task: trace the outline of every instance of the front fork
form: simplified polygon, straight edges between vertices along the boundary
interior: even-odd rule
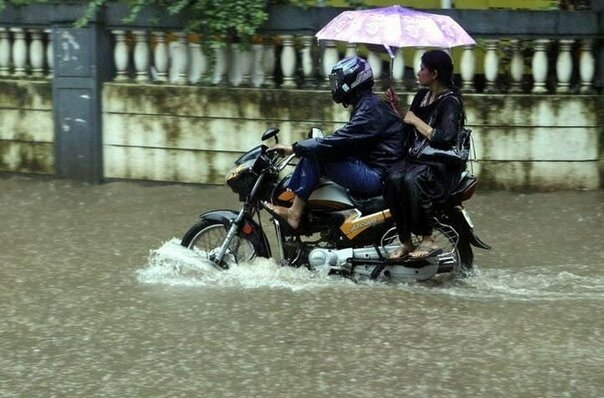
[[[247,203],[240,211],[237,216],[233,221],[222,244],[215,255],[211,257],[211,260],[218,266],[224,269],[227,268],[223,261],[229,247],[233,238],[237,235],[244,220],[248,209]]]

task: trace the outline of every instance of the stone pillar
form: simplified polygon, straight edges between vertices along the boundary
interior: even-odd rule
[[[556,63],[556,72],[557,82],[556,93],[568,93],[570,90],[570,84],[573,68],[573,64],[570,49],[575,40],[565,39],[559,41],[560,46]]]
[[[42,40],[42,32],[37,29],[30,29],[29,31],[31,39],[29,50],[29,57],[32,69],[32,77],[44,77],[45,54],[44,47]]]
[[[48,40],[45,53],[46,59],[47,66],[48,64],[47,78],[52,79],[54,70],[54,58],[53,41],[53,37],[51,29],[44,30]]]
[[[310,36],[301,36],[301,43],[302,47],[301,52],[302,68],[302,72],[304,80],[303,85],[305,87],[309,87],[313,85],[314,75],[314,66],[312,54],[312,45],[314,41],[314,37]]]
[[[346,57],[358,56],[357,55],[357,44],[355,43],[347,43],[346,47],[345,56]]]
[[[593,86],[593,82],[595,74],[595,59],[593,53],[593,41],[590,39],[586,39],[581,42],[581,47],[579,63],[579,71],[581,82],[580,92],[584,94],[590,94],[594,92]]]
[[[416,90],[418,88],[417,77],[417,73],[418,75],[421,65],[421,59],[423,55],[426,51],[426,48],[422,47],[418,47],[415,52],[413,62],[413,67],[415,80],[413,86]]]
[[[11,59],[11,55],[12,51],[11,49],[10,34],[6,28],[0,27],[0,76],[10,76]]]
[[[328,78],[334,65],[338,62],[339,58],[338,50],[334,41],[326,40],[324,43],[325,47],[322,56],[321,68],[323,79],[320,85],[325,88],[329,87],[329,83]]]
[[[156,39],[156,43],[153,55],[153,61],[156,73],[155,76],[155,80],[161,83],[167,81],[168,66],[169,60],[169,55],[168,50],[165,39],[165,32],[157,31],[152,33]]]
[[[141,83],[145,83],[149,82],[149,59],[150,55],[149,46],[147,40],[147,32],[143,30],[135,30],[133,33],[135,40],[134,52],[133,56],[134,66],[136,74],[135,80]]]
[[[238,52],[239,56],[239,60],[241,77],[240,86],[247,87],[251,86],[252,61],[252,56],[251,51],[249,47],[240,47],[240,51]]]
[[[272,89],[275,85],[274,76],[275,65],[276,61],[276,49],[275,47],[274,38],[270,36],[265,38],[263,52],[263,56],[264,78],[264,86]]]
[[[460,62],[460,75],[462,79],[462,91],[470,93],[475,92],[474,79],[476,67],[475,50],[475,46],[464,46]]]
[[[126,32],[123,30],[113,30],[112,32],[115,37],[114,58],[114,62],[116,70],[116,76],[115,81],[124,81],[128,79],[128,70],[129,59],[128,48],[126,42]]]
[[[484,61],[484,68],[486,83],[485,92],[490,93],[495,93],[497,90],[496,86],[499,70],[499,63],[500,61],[497,53],[498,47],[498,40],[486,40],[486,53]]]
[[[27,49],[26,34],[23,28],[10,28],[11,32],[13,32],[14,36],[12,51],[12,56],[14,68],[14,77],[22,77],[26,76],[26,72],[28,53]]]
[[[368,51],[367,60],[371,67],[373,71],[374,80],[376,89],[381,89],[383,67],[382,60],[379,54],[378,54],[373,51]]]
[[[207,71],[207,58],[203,52],[201,44],[197,42],[191,42],[188,44],[189,56],[188,81],[192,84],[197,84],[201,82],[204,76]]]
[[[265,71],[264,64],[264,47],[260,39],[253,43],[251,47],[252,57],[252,72],[251,85],[256,88],[261,87],[264,83],[264,77]]]
[[[522,84],[524,73],[524,61],[522,55],[520,51],[520,41],[516,39],[510,40],[512,51],[512,55],[510,63],[510,72],[511,82],[510,93],[518,93],[522,92]]]
[[[296,87],[294,76],[296,69],[296,52],[295,52],[293,36],[291,35],[281,35],[282,45],[283,45],[280,59],[283,78],[282,88],[292,88]]]
[[[394,58],[390,60],[392,76],[391,77],[391,84],[396,88],[404,87],[404,74],[405,70],[404,49],[398,48],[394,54]]]
[[[227,65],[226,44],[214,43],[213,45],[215,62],[212,80],[212,85],[221,85],[226,84],[227,70]]]
[[[173,42],[170,75],[170,82],[179,85],[187,85],[187,70],[188,60],[187,47],[188,49],[187,40],[187,35],[183,32],[176,32],[177,40],[174,44]]]
[[[545,39],[534,40],[534,45],[535,47],[532,62],[532,69],[534,84],[532,92],[536,94],[540,94],[547,93],[546,83],[548,68],[548,61],[546,51],[547,46],[551,40]]]

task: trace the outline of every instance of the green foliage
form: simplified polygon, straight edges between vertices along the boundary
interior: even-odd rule
[[[225,39],[238,40],[247,43],[268,17],[268,6],[276,4],[287,4],[307,7],[318,3],[315,0],[181,0],[120,0],[129,7],[130,13],[125,22],[132,22],[142,10],[148,7],[158,7],[166,10],[172,15],[186,12],[188,19],[186,30],[202,34],[214,41],[220,41]],[[76,21],[76,26],[84,26],[109,0],[89,0],[81,2],[87,4],[84,14]],[[0,10],[4,8],[7,4],[18,5],[41,3],[58,3],[62,1],[42,0],[0,0]],[[364,4],[363,0],[347,0],[349,5],[356,7]],[[329,4],[328,0],[323,3]]]

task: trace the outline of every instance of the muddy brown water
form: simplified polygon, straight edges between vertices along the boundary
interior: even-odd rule
[[[600,397],[604,389],[604,348],[602,307],[604,303],[604,195],[602,191],[538,193],[479,192],[467,203],[480,236],[495,247],[491,252],[476,251],[478,274],[465,280],[434,283],[360,283],[277,266],[274,261],[264,260],[222,273],[211,272],[177,244],[180,237],[203,210],[237,207],[236,197],[225,187],[114,182],[95,186],[67,181],[4,176],[0,178],[0,315],[0,397],[563,397]]]

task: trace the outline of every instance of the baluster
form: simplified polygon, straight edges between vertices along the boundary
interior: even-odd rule
[[[348,57],[357,56],[357,44],[355,43],[347,43],[346,46],[345,57]]]
[[[242,47],[240,46],[239,56],[240,60],[241,78],[240,85],[244,87],[251,87],[252,60],[252,55],[251,50],[249,46]]]
[[[303,84],[304,87],[310,87],[313,82],[313,78],[314,66],[312,54],[312,45],[314,38],[311,36],[301,36],[301,45],[302,47],[301,52],[302,74],[304,79]]]
[[[512,55],[510,62],[510,70],[511,82],[510,93],[518,93],[522,92],[522,84],[524,73],[524,61],[522,55],[520,51],[520,40],[514,39],[509,42],[511,43]]]
[[[188,78],[189,83],[194,84],[200,83],[204,77],[207,71],[207,58],[204,53],[202,46],[198,41],[197,37],[196,39],[189,42],[189,57],[190,61],[189,65]]]
[[[227,66],[227,80],[230,85],[236,87],[240,85],[241,79],[241,65],[238,53],[239,53],[239,45],[236,43],[229,43],[226,51],[228,59]]]
[[[283,81],[282,88],[291,88],[296,87],[294,76],[296,69],[296,54],[294,44],[293,35],[281,35],[282,43],[283,46],[280,59],[281,61],[281,66],[283,77]]]
[[[33,77],[43,77],[44,71],[44,60],[45,62],[44,46],[42,40],[42,34],[40,30],[36,29],[30,29],[29,32],[31,36],[31,39],[29,51],[29,56],[31,64]]]
[[[394,58],[388,61],[392,63],[392,68],[391,85],[394,87],[404,87],[404,76],[405,68],[404,53],[403,49],[399,48],[394,52]]]
[[[263,55],[264,49],[261,37],[255,37],[251,46],[252,58],[252,71],[251,86],[257,88],[262,86],[264,82],[264,59]]]
[[[167,77],[169,58],[168,48],[166,44],[165,33],[160,31],[154,31],[153,34],[156,40],[156,43],[154,51],[154,65],[156,73],[154,77],[156,81],[161,82],[167,82]]]
[[[0,76],[10,76],[11,58],[11,49],[10,34],[6,28],[0,28]]]
[[[570,49],[575,40],[565,39],[559,41],[560,46],[556,64],[556,74],[558,82],[556,89],[556,92],[561,93],[568,93],[570,90],[570,82],[572,74],[573,64]]]
[[[48,66],[48,71],[47,78],[53,78],[54,56],[53,41],[52,29],[47,29],[44,31],[48,39],[45,53],[47,66]]]
[[[126,43],[126,32],[123,30],[113,30],[112,32],[115,36],[116,42],[114,50],[114,61],[116,69],[116,76],[115,81],[124,81],[128,79],[127,70],[129,65],[129,60],[128,47]]]
[[[418,87],[417,79],[417,75],[419,72],[421,65],[421,59],[426,50],[424,47],[418,47],[415,52],[413,60],[413,67],[415,80],[414,81],[413,87],[416,88]]]
[[[143,30],[136,30],[132,32],[134,36],[135,41],[134,52],[133,57],[136,74],[135,80],[139,82],[144,83],[149,81],[149,55],[150,57],[149,46],[147,40],[147,32]]]
[[[14,77],[21,77],[26,76],[27,58],[27,49],[26,34],[23,28],[11,28],[11,30],[14,34],[14,40],[12,50],[12,57],[14,65]]]
[[[172,59],[170,71],[170,82],[179,85],[187,85],[187,67],[188,63],[187,48],[187,38],[185,33],[181,32],[176,32],[177,42],[171,43],[172,55]]]
[[[462,47],[463,49],[460,61],[460,74],[462,81],[462,90],[469,93],[476,91],[474,85],[474,81],[476,66],[475,47],[470,45]]]
[[[328,78],[334,65],[338,62],[339,58],[338,50],[334,41],[326,40],[322,59],[322,73],[323,79],[321,83],[321,87],[329,87],[329,83]]]
[[[263,49],[263,59],[264,75],[265,77],[263,86],[271,88],[275,86],[274,78],[274,74],[276,59],[276,51],[274,39],[271,35],[265,38]]]
[[[532,92],[538,94],[547,92],[546,83],[548,68],[548,61],[546,52],[546,48],[550,41],[547,39],[540,39],[534,41],[535,48],[532,60],[532,66],[534,85]]]
[[[486,84],[485,92],[489,93],[493,93],[497,92],[496,85],[499,69],[499,58],[497,53],[498,45],[498,40],[486,40],[486,53],[484,61],[484,65]]]
[[[367,57],[367,61],[371,67],[373,72],[374,80],[376,88],[380,88],[382,81],[383,64],[380,55],[373,51],[368,51]]]
[[[212,81],[212,85],[221,85],[226,84],[227,76],[227,57],[226,52],[227,50],[226,43],[211,43],[214,51],[214,56],[215,60]]]
[[[593,81],[595,74],[595,59],[592,50],[593,46],[593,42],[590,38],[582,41],[581,46],[579,62],[579,71],[581,82],[580,92],[584,94],[588,94],[593,93]]]

